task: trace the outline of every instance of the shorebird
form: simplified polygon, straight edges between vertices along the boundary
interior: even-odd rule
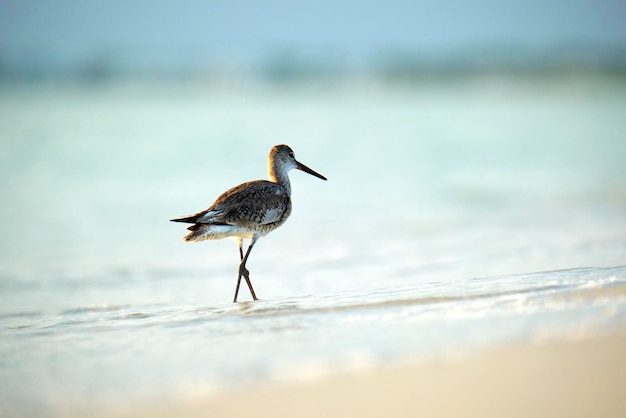
[[[187,228],[190,232],[182,240],[187,241],[215,240],[225,238],[234,238],[238,244],[240,259],[236,289],[233,300],[236,304],[242,276],[245,279],[254,300],[258,299],[252,286],[246,264],[251,251],[258,239],[284,224],[291,212],[291,188],[288,172],[293,169],[300,170],[326,181],[325,177],[297,161],[291,148],[286,145],[276,145],[270,151],[268,157],[268,172],[269,180],[259,180],[247,182],[232,188],[221,194],[209,208],[190,216],[174,219],[170,221],[194,224]],[[244,257],[243,251],[243,239],[251,239]]]

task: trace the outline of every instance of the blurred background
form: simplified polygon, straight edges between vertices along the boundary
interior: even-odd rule
[[[54,308],[74,303],[140,302],[141,298],[209,303],[229,299],[237,257],[235,245],[222,243],[184,244],[184,229],[167,219],[203,210],[225,189],[244,181],[265,177],[267,151],[277,143],[291,144],[300,160],[330,178],[326,183],[292,172],[294,209],[291,220],[257,247],[250,263],[270,285],[258,285],[261,294],[281,296],[474,277],[584,266],[608,266],[626,263],[626,76],[626,5],[619,1],[429,1],[345,2],[233,1],[5,1],[0,4],[0,217],[0,269],[6,284],[36,289],[33,305]],[[139,285],[118,296],[103,295],[101,288],[117,281]],[[67,290],[80,286],[79,301],[68,302]],[[302,279],[285,280],[295,270]],[[55,294],[58,284],[66,282],[66,289]]]
[[[279,1],[218,1],[207,3],[189,0],[179,2],[119,1],[86,3],[70,0],[47,2],[7,0],[1,5],[2,75],[4,82],[91,82],[152,80],[240,85],[246,80],[280,83],[310,81],[338,83],[365,78],[388,82],[415,81],[474,74],[539,74],[566,75],[595,72],[618,74],[624,70],[625,17],[626,7],[620,1],[507,1],[481,0],[461,5],[452,1],[392,1],[388,3],[347,1],[340,4],[324,0],[314,3]]]
[[[624,297],[585,297],[586,292],[625,283],[626,247],[626,2],[617,0],[309,1],[1,0],[0,9],[0,415],[65,415],[72,405],[92,408],[140,400],[191,399],[248,382],[301,378],[471,350],[624,329]],[[220,193],[244,181],[266,178],[266,157],[272,145],[289,143],[300,161],[329,178],[327,183],[298,171],[291,172],[293,211],[287,223],[257,243],[247,264],[260,302],[231,304],[239,257],[234,242],[184,243],[185,227],[168,220],[206,209]],[[238,300],[250,300],[246,288]]]

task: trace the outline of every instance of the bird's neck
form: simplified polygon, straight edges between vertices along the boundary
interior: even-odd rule
[[[282,170],[274,164],[270,164],[268,168],[268,174],[270,181],[271,181],[280,185],[286,189],[290,196],[291,191],[290,182],[287,170]]]

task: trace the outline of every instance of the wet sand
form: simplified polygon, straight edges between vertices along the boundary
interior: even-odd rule
[[[452,360],[408,365],[400,365],[353,374],[305,382],[249,388],[215,397],[182,401],[143,410],[144,416],[159,417],[187,416],[236,417],[264,416],[271,417],[344,417],[348,416],[371,417],[570,417],[626,417],[626,328],[615,334],[601,337],[572,337],[566,340],[546,340],[523,346],[504,348]],[[607,289],[583,291],[556,296],[555,300],[562,298],[583,298],[590,301],[597,298],[626,296],[626,286],[617,286]]]
[[[621,328],[608,335],[592,336],[587,332],[577,335],[539,337],[527,344],[481,351],[477,354],[439,360],[399,364],[304,381],[253,385],[236,390],[216,393],[196,387],[188,395],[180,394],[171,398],[94,405],[82,397],[56,403],[46,416],[145,417],[297,417],[481,417],[626,417],[626,328]],[[581,290],[553,296],[554,302],[571,298],[581,299],[590,303],[600,298],[626,298],[626,285],[598,289]],[[11,416],[26,416],[18,411],[3,409]]]
[[[623,358],[626,351],[626,333],[606,337],[502,349],[492,352],[446,362],[398,366],[351,375],[300,383],[251,388],[219,396],[178,402],[132,411],[131,416],[170,417],[180,416],[243,417],[257,416],[272,417],[344,417],[348,416],[371,417],[454,417],[587,417],[591,416],[614,417],[626,417],[626,363]]]

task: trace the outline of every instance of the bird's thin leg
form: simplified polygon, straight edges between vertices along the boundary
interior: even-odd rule
[[[243,260],[244,256],[243,252],[243,248],[242,242],[243,244],[243,239],[239,239],[238,241],[239,247],[240,261],[240,265]],[[249,279],[249,272],[244,266],[243,271],[243,277],[245,277],[248,281]]]
[[[245,255],[240,265],[239,271],[240,277],[242,276],[244,277],[249,288],[251,294],[254,300],[258,300],[251,283],[249,276],[249,272],[245,266],[252,249],[259,237],[259,235],[254,235],[251,240]]]
[[[242,275],[240,267],[238,276],[237,282],[233,303],[236,303],[240,286],[241,280]],[[240,266],[241,266],[241,261],[242,263],[244,257],[243,253],[242,244],[243,246],[243,241],[242,237],[237,239],[240,257]],[[247,277],[248,273],[246,270],[246,275]]]
[[[258,300],[251,283],[249,276],[249,272],[246,268],[245,265],[252,249],[258,238],[256,235],[252,238],[246,253],[241,263],[240,272],[244,277],[251,293],[253,300]]]
[[[240,256],[240,262],[238,276],[237,284],[234,298],[232,302],[236,303],[241,280],[242,276],[244,277],[254,300],[258,300],[255,293],[250,280],[249,276],[249,272],[246,268],[245,265],[252,248],[257,240],[258,240],[259,236],[253,236],[246,252],[245,257],[243,254],[242,239],[238,239],[238,243]]]
[[[233,303],[236,303],[237,301],[237,297],[239,290],[241,279],[241,275],[239,275],[237,282],[235,293],[233,301]]]

